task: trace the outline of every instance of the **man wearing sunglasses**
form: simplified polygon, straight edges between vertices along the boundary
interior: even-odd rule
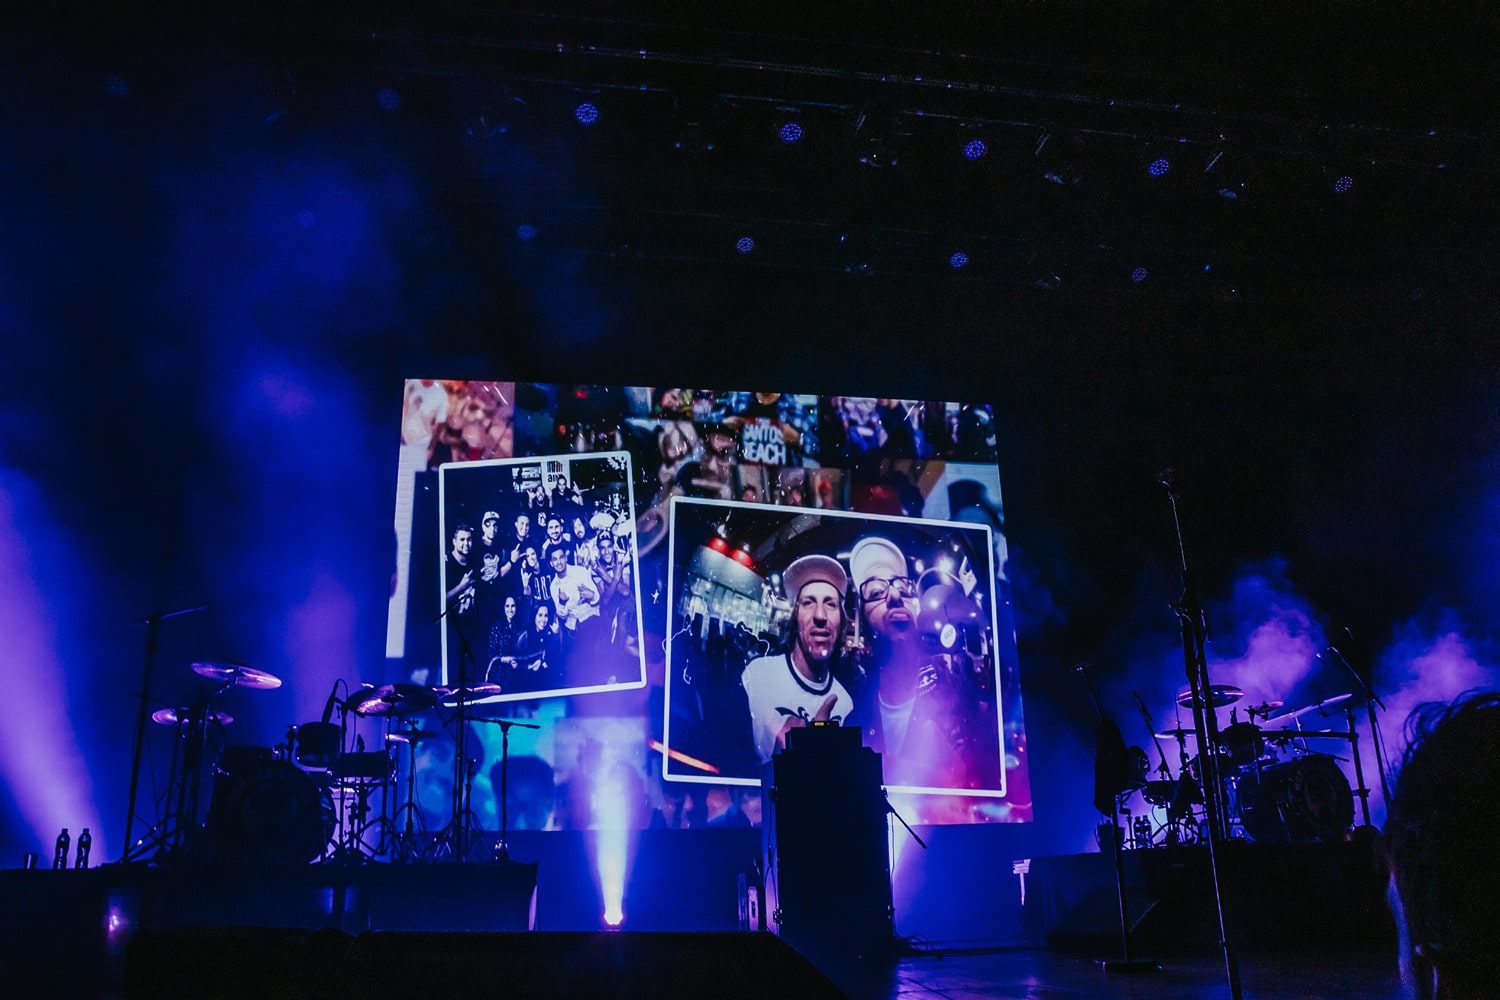
[[[948,787],[962,766],[952,747],[952,692],[947,690],[944,676],[925,652],[918,622],[919,608],[917,585],[909,574],[906,557],[896,544],[881,536],[860,538],[851,551],[850,564],[870,653],[868,677],[856,692],[856,708],[851,722],[862,727],[864,744],[883,754],[884,776],[889,783]]]

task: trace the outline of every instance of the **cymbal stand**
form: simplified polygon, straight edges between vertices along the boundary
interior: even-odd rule
[[[221,694],[235,686],[233,680],[221,684],[210,693],[199,693],[190,711],[187,739],[184,746],[183,765],[178,788],[177,809],[171,851],[179,854],[190,845],[186,841],[200,830],[200,797],[207,739],[207,729],[213,702]]]
[[[391,717],[387,716],[380,746],[386,755],[388,765],[379,782],[360,786],[363,793],[359,815],[362,823],[357,833],[357,845],[362,852],[368,852],[368,857],[377,858],[391,850],[396,838],[396,830],[391,811],[391,804],[395,779],[395,766],[389,737],[391,730]],[[363,819],[368,812],[367,801],[378,791],[380,795],[380,811],[374,818],[367,821]],[[376,840],[372,843],[368,837],[373,828]]]
[[[1185,671],[1188,678],[1196,731],[1200,750],[1198,757],[1203,784],[1210,872],[1213,884],[1225,971],[1232,1000],[1243,1000],[1243,991],[1236,952],[1228,925],[1228,915],[1219,857],[1225,838],[1224,792],[1217,751],[1218,741],[1217,722],[1214,710],[1207,702],[1210,690],[1205,648],[1207,621],[1199,599],[1196,580],[1187,557],[1171,470],[1160,478],[1167,491],[1179,553],[1183,583],[1183,597],[1174,608],[1180,621]]]
[[[190,717],[185,716],[179,718],[173,728],[173,746],[166,787],[155,801],[157,821],[134,845],[129,846],[119,861],[123,863],[143,859],[154,852],[165,853],[175,836],[176,810],[172,806],[181,777],[179,771],[183,754],[183,747],[188,736]]]
[[[496,860],[502,863],[509,862],[508,841],[508,743],[510,729],[517,727],[535,730],[541,729],[539,725],[508,720],[496,719],[484,719],[475,721],[500,726],[502,735],[501,786],[500,792],[501,836],[496,851]]]
[[[208,604],[195,607],[151,615],[130,624],[146,624],[147,632],[143,673],[132,753],[132,762],[128,796],[126,826],[123,840],[121,862],[128,860],[132,850],[132,835],[135,818],[142,756],[144,747],[151,694],[150,688],[154,662],[158,647],[160,625],[163,621],[207,610]]]
[[[415,757],[417,740],[408,736],[407,741],[408,754],[405,801],[397,808],[392,823],[393,828],[402,831],[395,836],[390,859],[394,863],[409,863],[417,861],[422,853],[418,848],[417,827],[426,834],[426,821],[417,801]]]
[[[471,832],[482,832],[482,828],[471,806],[472,784],[476,766],[471,766],[467,756],[468,702],[468,686],[473,664],[473,654],[457,614],[459,596],[445,608],[437,620],[451,619],[460,647],[457,708],[455,718],[458,728],[454,738],[455,748],[453,790],[453,808],[451,820],[438,834],[432,846],[432,860],[440,860],[444,854],[449,854],[455,863],[467,861]]]
[[[358,784],[337,776],[338,758],[334,759],[327,774],[335,797],[336,827],[332,853],[320,858],[320,863],[338,865],[360,865],[368,860],[360,849],[361,822],[366,809],[368,793]],[[340,758],[348,751],[348,709],[346,701],[335,702],[340,715]],[[350,802],[351,791],[355,802]]]

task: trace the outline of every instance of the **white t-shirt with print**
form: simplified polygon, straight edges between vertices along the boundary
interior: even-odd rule
[[[787,653],[753,659],[745,667],[740,681],[747,695],[756,747],[762,761],[768,761],[776,748],[776,738],[788,718],[795,716],[809,723],[830,694],[837,696],[828,718],[835,724],[842,724],[854,707],[846,688],[830,673],[819,683],[813,683],[798,673]]]

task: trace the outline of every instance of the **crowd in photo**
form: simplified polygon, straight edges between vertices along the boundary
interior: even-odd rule
[[[500,693],[553,691],[635,681],[641,676],[633,590],[631,521],[623,513],[587,500],[564,482],[518,494],[508,511],[484,510],[477,526],[462,521],[451,528],[446,563],[446,598],[472,654],[472,666],[466,673],[471,683],[499,684]],[[462,644],[455,635],[449,643],[449,683],[456,683]]]

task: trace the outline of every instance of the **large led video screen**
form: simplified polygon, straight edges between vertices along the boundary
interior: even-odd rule
[[[476,714],[535,720],[543,729],[511,733],[511,819],[523,828],[566,829],[600,825],[583,790],[600,779],[631,790],[633,825],[673,828],[757,824],[759,767],[794,727],[821,721],[862,727],[866,744],[881,752],[891,798],[910,822],[1028,821],[1031,809],[993,410],[988,403],[694,389],[411,379],[403,401],[385,680],[444,686],[484,684]],[[469,730],[482,753],[472,799],[482,823],[496,827],[497,727],[478,725]],[[452,764],[440,741],[431,741],[417,765],[424,803],[440,825]]]

